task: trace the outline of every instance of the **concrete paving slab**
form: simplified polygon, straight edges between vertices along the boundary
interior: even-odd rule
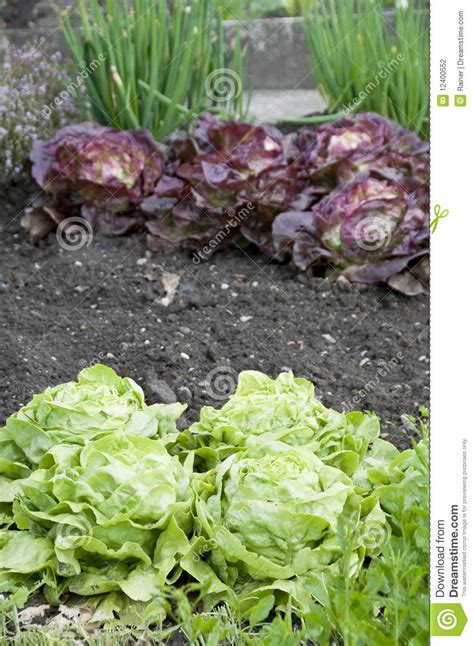
[[[277,122],[289,118],[298,118],[317,113],[321,113],[325,111],[326,107],[325,101],[319,92],[315,90],[306,90],[302,89],[290,90],[278,90],[256,90],[252,95],[249,112],[250,116],[254,117],[257,121],[272,122]]]

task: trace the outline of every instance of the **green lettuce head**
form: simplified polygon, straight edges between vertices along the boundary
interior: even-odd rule
[[[143,391],[132,379],[119,377],[111,368],[103,365],[96,365],[81,371],[76,382],[69,382],[47,389],[44,393],[35,395],[30,403],[9,418],[5,426],[0,431],[0,505],[11,503],[18,488],[18,480],[25,477],[40,464],[42,458],[50,448],[58,444],[84,445],[89,440],[121,432],[142,437],[160,438],[167,444],[173,442],[177,435],[176,421],[187,406],[179,404],[156,404],[149,406],[145,404]]]
[[[328,464],[341,468],[349,475],[355,472],[366,452],[369,445],[379,434],[379,422],[377,416],[354,412],[343,414],[327,408],[315,398],[313,384],[306,379],[294,377],[291,372],[283,373],[275,380],[257,371],[245,371],[240,374],[236,391],[220,410],[207,406],[202,409],[199,422],[193,424],[189,430],[197,446],[202,448],[196,452],[211,466],[237,449],[257,444],[277,441],[293,446],[304,446]]]
[[[359,539],[352,556],[352,573],[356,575],[365,556],[376,552],[387,537],[387,521],[375,498],[363,499],[355,493],[352,480],[341,470],[326,464],[305,448],[289,446],[280,442],[252,446],[230,456],[213,471],[195,476],[194,485],[196,493],[196,523],[201,535],[194,543],[192,551],[182,562],[183,567],[198,579],[214,578],[216,598],[225,593],[225,585],[231,597],[236,593],[241,608],[268,590],[288,593],[302,604],[306,593],[302,584],[306,575],[313,577],[338,561],[342,552],[338,534],[338,523],[349,522],[359,526]]]
[[[188,537],[193,525],[191,512],[192,494],[189,484],[192,472],[192,453],[182,465],[177,457],[171,457],[161,441],[137,436],[117,435],[90,441],[85,447],[60,445],[54,447],[43,457],[41,467],[23,481],[13,507],[16,530],[0,531],[0,591],[10,591],[23,584],[31,590],[41,581],[50,602],[58,602],[61,593],[68,591],[83,596],[105,595],[109,593],[142,602],[150,601],[167,584],[180,574],[179,555],[189,549]]]
[[[389,514],[390,519],[400,516],[401,511],[405,509],[413,510],[420,507],[420,501],[426,500],[428,494],[429,480],[429,449],[427,437],[423,437],[413,448],[401,452],[392,444],[381,439],[376,440],[370,448],[353,478],[358,491],[363,495],[375,495],[379,501],[382,509]],[[426,515],[429,510],[425,509]]]

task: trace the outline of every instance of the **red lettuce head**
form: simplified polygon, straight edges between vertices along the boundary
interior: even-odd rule
[[[231,226],[232,235],[225,236],[220,246],[230,243],[240,236],[255,244],[265,253],[272,255],[271,226],[274,219],[283,210],[309,208],[313,200],[310,189],[300,177],[300,170],[294,162],[299,152],[291,140],[273,126],[221,121],[205,113],[197,120],[188,143],[178,136],[170,142],[170,163],[167,169],[168,179],[159,183],[155,191],[155,199],[146,200],[143,207],[151,218],[147,225],[150,232],[167,240],[180,240],[201,245],[206,237],[212,238],[220,228],[241,217],[237,227]],[[184,184],[176,184],[173,196],[177,202],[168,218],[160,210],[163,197],[170,197],[170,192],[162,193],[169,184],[174,173]],[[183,219],[183,205],[187,214]]]
[[[330,190],[340,184],[372,176],[395,180],[400,182],[417,180],[418,184],[427,184],[429,173],[428,145],[414,133],[375,113],[360,113],[318,126],[311,130],[303,131],[296,139],[302,154],[301,163],[311,181]]]
[[[115,205],[117,209],[138,204],[144,195],[151,193],[162,172],[163,168],[160,150],[149,133],[145,130],[118,131],[112,128],[106,128],[93,123],[86,123],[67,127],[58,131],[54,138],[47,142],[39,141],[35,142],[31,155],[33,177],[47,193],[59,194],[76,193],[83,197],[84,202],[100,200]]]
[[[369,178],[339,188],[314,205],[311,212],[289,212],[281,214],[274,222],[273,233],[276,248],[281,257],[291,251],[295,265],[304,271],[319,260],[325,260],[338,269],[348,278],[356,282],[372,282],[383,281],[405,268],[410,261],[428,252],[429,228],[427,211],[414,195],[409,193],[396,182]]]
[[[144,218],[139,208],[142,199],[152,192],[163,171],[162,152],[147,130],[119,131],[92,123],[84,123],[63,128],[48,142],[36,141],[31,152],[32,175],[44,192],[44,196],[31,208],[26,210],[23,222],[32,242],[36,243],[54,229],[57,224],[70,215],[81,215],[90,222],[95,230],[107,228],[114,234],[121,234],[143,227]]]

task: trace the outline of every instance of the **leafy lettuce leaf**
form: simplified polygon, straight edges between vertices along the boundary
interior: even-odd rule
[[[426,438],[406,452],[379,438],[379,421],[374,415],[357,412],[344,414],[327,408],[316,399],[312,383],[284,372],[276,380],[254,370],[241,373],[236,392],[220,410],[205,406],[200,421],[179,435],[174,424],[184,406],[145,405],[141,389],[131,380],[121,378],[103,365],[82,371],[77,381],[50,388],[9,419],[0,436],[1,495],[6,511],[0,531],[0,593],[20,591],[23,599],[41,589],[50,603],[59,604],[72,593],[95,612],[93,621],[135,623],[165,619],[177,594],[189,589],[207,610],[224,600],[236,615],[253,625],[264,620],[272,610],[289,608],[305,621],[323,620],[344,636],[352,630],[340,608],[352,607],[352,616],[360,616],[366,598],[376,613],[371,623],[377,636],[390,634],[390,626],[377,620],[403,615],[410,636],[424,628],[409,618],[404,609],[405,600],[390,595],[395,580],[410,597],[412,589],[427,597],[427,569],[420,563],[428,542],[428,447]],[[415,602],[424,608],[424,597]]]
[[[21,481],[13,507],[13,519],[17,530],[3,530],[0,535],[0,591],[10,591],[21,581],[31,588],[41,576],[45,582],[45,591],[49,599],[56,602],[65,591],[87,597],[112,592],[121,592],[134,601],[150,601],[168,581],[179,575],[178,556],[189,549],[188,537],[192,530],[190,478],[192,474],[193,458],[191,452],[183,464],[175,457],[170,456],[161,440],[122,434],[89,440],[85,446],[70,447],[66,452],[63,445],[52,447],[42,461],[43,466]]]
[[[51,448],[60,445],[65,456],[73,445],[83,445],[89,440],[121,432],[141,437],[160,438],[166,443],[173,442],[178,434],[176,422],[187,406],[179,404],[156,404],[149,406],[145,403],[143,391],[132,379],[119,377],[111,368],[99,364],[83,370],[79,375],[77,382],[69,382],[47,389],[44,393],[35,395],[31,401],[19,411],[11,416],[0,431],[0,503],[11,503],[18,491],[19,481],[40,465],[46,454]]]
[[[369,445],[379,434],[379,420],[375,415],[356,412],[344,414],[325,407],[315,396],[313,384],[306,379],[295,378],[291,372],[283,373],[274,380],[262,373],[255,371],[245,371],[240,374],[236,391],[220,410],[206,405],[201,411],[199,421],[191,426],[189,431],[198,455],[210,465],[217,460],[245,447],[277,441],[293,446],[304,446],[327,464],[339,467],[350,476],[357,469],[366,452]]]
[[[182,244],[199,249],[212,240],[217,243],[209,250],[208,255],[218,248],[243,240],[253,243],[271,257],[274,252],[271,236],[272,222],[279,212],[293,208],[308,208],[314,199],[312,186],[300,178],[299,167],[295,162],[300,154],[291,137],[285,136],[272,125],[224,121],[205,113],[197,119],[186,142],[179,136],[170,142],[170,158],[165,175],[156,186],[154,195],[145,199],[142,206],[148,217],[146,227],[153,236],[157,236],[156,245]]]
[[[311,212],[286,212],[279,215],[273,223],[273,239],[281,259],[289,254],[297,267],[304,271],[316,263],[325,260],[338,269],[351,281],[372,283],[386,280],[404,269],[412,261],[426,254],[429,248],[428,194],[424,192],[412,193],[396,181],[369,178],[342,185],[313,206]]]
[[[304,582],[305,575],[316,576],[337,562],[342,553],[337,534],[339,519],[351,518],[357,528],[359,538],[353,549],[351,575],[356,577],[366,555],[376,554],[389,534],[386,518],[375,497],[364,499],[356,494],[352,479],[341,470],[327,465],[307,448],[269,441],[245,449],[230,456],[214,469],[194,477],[193,485],[196,497],[196,528],[202,539],[194,542],[189,555],[181,560],[182,567],[195,577],[204,581],[210,576],[228,587],[223,589],[217,587],[211,597],[213,602],[223,598],[235,606],[235,594],[240,608],[249,607],[259,598],[275,591],[278,597],[290,595],[296,604],[305,607],[307,593]],[[202,566],[202,560],[209,570]]]

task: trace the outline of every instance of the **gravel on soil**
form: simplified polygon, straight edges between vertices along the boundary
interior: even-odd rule
[[[48,386],[73,379],[82,368],[101,361],[141,384],[150,403],[179,400],[189,405],[182,425],[195,421],[203,405],[221,406],[235,385],[237,372],[251,368],[274,376],[287,369],[314,382],[317,396],[327,405],[339,410],[373,410],[380,416],[384,433],[401,448],[409,445],[409,434],[400,420],[403,413],[416,414],[420,405],[429,405],[429,296],[408,298],[382,286],[353,285],[342,279],[298,276],[290,266],[276,264],[250,250],[229,249],[218,253],[209,261],[196,264],[187,250],[168,254],[147,251],[144,235],[116,238],[95,236],[91,244],[76,250],[62,249],[53,233],[35,249],[26,240],[19,223],[21,206],[31,188],[14,187],[0,198],[1,229],[0,308],[1,359],[0,366],[0,422]]]

